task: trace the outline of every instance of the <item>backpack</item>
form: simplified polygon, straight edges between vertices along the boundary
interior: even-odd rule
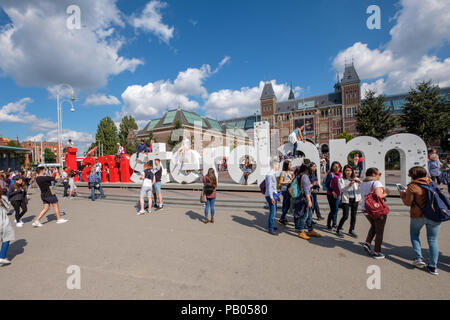
[[[259,186],[260,188],[260,192],[265,195],[266,191],[266,183],[265,179],[264,179]]]
[[[426,185],[412,182],[419,186],[427,191],[427,202],[424,208],[419,207],[426,218],[436,222],[442,222],[450,220],[450,203],[449,199],[445,196],[437,186],[437,184],[433,181],[430,185]]]
[[[214,190],[214,186],[210,183],[210,180],[206,177],[205,176],[205,181],[209,181],[204,185],[203,191],[206,196],[208,196],[212,194]]]
[[[368,193],[365,197],[365,211],[371,218],[375,219],[379,219],[381,216],[386,215],[390,212],[389,208],[385,203],[380,197],[376,195],[373,189],[374,182],[372,182],[372,183],[369,194]]]
[[[331,182],[333,178],[334,177],[332,173],[328,173],[324,178],[322,182],[323,188],[324,191],[331,190]]]
[[[294,178],[288,190],[292,198],[295,199],[299,197],[301,193],[301,191],[298,186],[297,178]]]

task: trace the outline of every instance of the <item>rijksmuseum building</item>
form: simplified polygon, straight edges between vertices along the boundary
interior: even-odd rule
[[[322,152],[328,152],[328,141],[345,132],[357,136],[356,123],[356,112],[361,106],[361,95],[360,80],[353,63],[346,64],[342,79],[338,79],[334,86],[334,91],[330,93],[302,98],[296,98],[291,88],[288,101],[278,101],[270,81],[265,84],[260,99],[260,115],[256,115],[219,121],[207,117],[201,116],[194,112],[181,109],[171,110],[158,119],[151,120],[142,130],[130,131],[128,138],[129,142],[149,138],[151,132],[156,142],[166,142],[171,133],[175,128],[175,124],[193,134],[194,130],[194,122],[201,123],[203,138],[208,142],[213,137],[217,139],[232,141],[234,145],[249,144],[253,141],[253,128],[255,121],[268,121],[272,129],[278,130],[278,134],[281,144],[288,142],[288,136],[295,129],[306,123],[304,133],[305,139],[320,146]],[[400,115],[408,93],[385,96],[385,105],[392,110],[394,116]],[[450,87],[440,89],[440,95],[450,94]]]

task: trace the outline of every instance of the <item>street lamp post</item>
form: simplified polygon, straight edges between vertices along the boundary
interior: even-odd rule
[[[64,96],[64,92],[60,92],[62,87],[65,86],[65,87],[70,89],[72,93],[71,98],[71,102],[70,100],[71,107],[70,111],[73,112],[75,111],[73,104],[75,100],[74,92],[73,87],[68,84],[63,84],[59,85],[57,92],[57,105],[58,123],[58,127],[57,131],[58,137],[58,161],[61,167],[62,165],[62,152],[61,154],[62,144],[62,103],[66,100],[60,101],[60,96]]]

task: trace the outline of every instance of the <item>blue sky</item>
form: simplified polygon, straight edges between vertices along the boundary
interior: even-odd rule
[[[286,100],[292,80],[297,96],[331,93],[337,70],[342,72],[345,59],[350,62],[352,58],[362,81],[362,92],[369,88],[385,94],[404,92],[417,81],[431,79],[441,86],[450,86],[450,45],[449,0],[368,1],[364,0],[316,1],[225,1],[187,0],[169,1],[60,0],[24,1],[0,0],[0,133],[11,138],[56,140],[56,110],[55,87],[62,82],[72,84],[76,91],[75,113],[69,113],[69,104],[64,104],[64,137],[73,139],[82,152],[94,138],[98,120],[108,115],[118,123],[123,115],[133,114],[142,128],[148,120],[160,117],[167,108],[181,107],[220,119],[252,114],[258,109],[262,81],[273,81],[278,100]],[[366,25],[368,7],[374,4],[381,8],[381,30],[369,30]],[[69,29],[65,24],[70,15],[65,12],[70,4],[79,5],[81,12],[81,29]]]

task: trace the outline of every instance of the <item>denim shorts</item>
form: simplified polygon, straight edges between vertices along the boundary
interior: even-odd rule
[[[154,187],[154,192],[157,194],[161,194],[161,182],[159,181],[160,182],[155,182]]]

